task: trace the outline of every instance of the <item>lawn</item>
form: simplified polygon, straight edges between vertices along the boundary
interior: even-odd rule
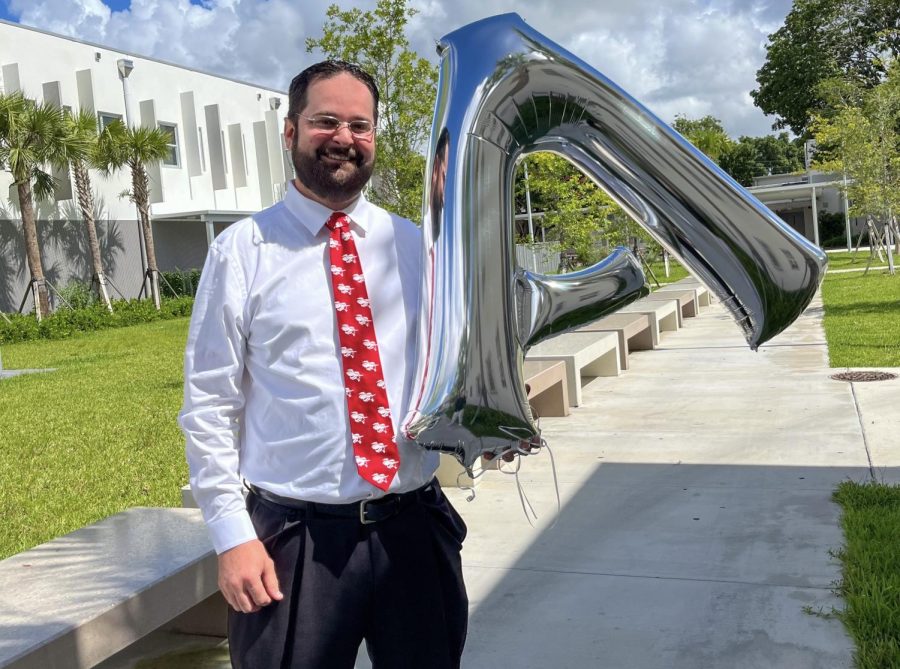
[[[93,333],[59,341],[40,341],[3,346],[4,368],[57,368],[56,372],[21,376],[0,381],[0,442],[0,476],[4,482],[0,499],[0,559],[132,506],[171,506],[180,504],[179,488],[188,480],[181,434],[175,420],[182,398],[182,358],[189,319],[179,319]]]
[[[858,669],[880,669],[900,666],[900,535],[900,487],[873,484],[863,485],[848,482],[840,485],[834,496],[842,508],[842,525],[845,536],[845,544],[837,554],[843,565],[841,581],[836,590],[844,601],[844,609],[837,612],[853,638],[857,648],[855,664]]]
[[[830,363],[832,367],[865,367],[900,366],[900,274],[892,276],[881,270],[872,270],[865,276],[861,273],[828,273],[823,284],[822,293],[825,310],[824,324],[829,350]]]
[[[847,252],[827,253],[829,270],[846,269],[855,269],[864,270],[869,262],[869,252],[865,249],[858,252]],[[877,256],[872,260],[871,267],[879,267],[888,265],[886,256],[882,262]],[[895,255],[894,260],[896,264],[900,265],[900,257]]]

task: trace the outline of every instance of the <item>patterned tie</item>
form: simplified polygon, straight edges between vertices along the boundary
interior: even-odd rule
[[[331,231],[329,243],[333,289],[352,442],[358,472],[362,478],[384,491],[388,489],[399,467],[399,454],[394,434],[369,301],[362,269],[351,230],[349,217],[342,212],[334,212],[326,224]]]

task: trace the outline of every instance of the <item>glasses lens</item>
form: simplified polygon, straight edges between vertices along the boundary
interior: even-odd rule
[[[349,127],[352,134],[357,135],[367,135],[372,131],[373,127],[370,122],[363,120],[356,120],[349,123]]]
[[[320,116],[309,119],[315,129],[319,130],[332,132],[337,130],[341,124],[339,120],[333,117],[325,116]]]

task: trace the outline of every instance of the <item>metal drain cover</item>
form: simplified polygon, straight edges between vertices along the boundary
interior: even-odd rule
[[[897,378],[896,374],[878,371],[850,371],[832,375],[830,378],[836,380],[850,382],[865,382],[891,380]]]

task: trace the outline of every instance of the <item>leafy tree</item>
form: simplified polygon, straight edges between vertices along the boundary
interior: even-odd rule
[[[90,111],[81,110],[76,113],[64,112],[64,119],[68,134],[78,138],[82,151],[74,151],[70,153],[69,162],[75,183],[77,200],[88,236],[93,272],[93,280],[97,282],[99,292],[109,311],[113,310],[108,292],[94,217],[94,201],[89,167],[98,166],[99,154],[97,119]]]
[[[886,80],[872,89],[845,96],[845,102],[829,115],[820,114],[814,117],[812,127],[817,143],[817,166],[824,170],[845,172],[851,180],[847,187],[847,196],[851,203],[850,214],[856,216],[870,216],[887,224],[900,210],[900,61],[895,61],[890,67]]]
[[[520,213],[525,210],[525,191],[524,166],[527,162],[529,176],[527,184],[531,195],[532,210],[538,214],[544,227],[562,249],[574,249],[579,264],[592,264],[600,259],[602,242],[614,245],[627,244],[632,236],[646,237],[639,232],[639,226],[630,219],[604,191],[566,159],[550,152],[536,152],[527,156],[518,167],[515,186],[516,211]]]
[[[144,238],[148,269],[147,273],[150,280],[152,298],[158,311],[160,307],[159,271],[156,258],[150,213],[150,183],[147,167],[160,161],[169,154],[168,142],[171,135],[158,128],[127,127],[120,121],[115,121],[106,127],[100,137],[97,159],[103,170],[107,174],[127,166],[130,170],[132,183],[131,189],[125,193],[136,205],[139,211],[142,233]]]
[[[677,115],[672,127],[681,134],[697,148],[717,164],[722,155],[730,149],[732,143],[720,121],[711,115],[698,119],[690,119],[683,115]]]
[[[796,0],[783,26],[769,37],[766,62],[757,73],[758,89],[751,92],[755,103],[764,113],[776,115],[775,129],[789,127],[798,135],[806,133],[811,114],[822,115],[827,106],[820,89],[821,82],[838,77],[868,89],[877,85],[886,76],[885,57],[900,55],[900,4],[895,0]]]
[[[378,152],[375,172],[370,195],[373,202],[410,219],[421,220],[425,159],[420,150],[428,139],[436,94],[437,71],[434,66],[411,50],[404,32],[408,20],[418,12],[407,6],[406,0],[379,0],[374,11],[364,11],[357,8],[343,10],[337,5],[330,5],[321,37],[306,39],[307,51],[319,50],[325,57],[358,63],[374,77],[381,95],[378,126]]]
[[[719,163],[723,170],[744,186],[751,186],[754,177],[775,174],[798,172],[804,169],[802,139],[790,140],[787,133],[783,133],[758,137],[741,136],[737,142],[733,142],[728,150],[721,156]]]
[[[0,94],[0,162],[12,175],[17,191],[25,241],[26,256],[32,284],[37,290],[35,313],[39,320],[50,313],[50,302],[39,249],[34,203],[34,199],[43,200],[52,197],[55,184],[53,177],[44,168],[49,164],[61,168],[67,165],[70,154],[84,149],[83,139],[70,134],[59,108],[47,103],[39,104],[18,92],[10,94]]]

